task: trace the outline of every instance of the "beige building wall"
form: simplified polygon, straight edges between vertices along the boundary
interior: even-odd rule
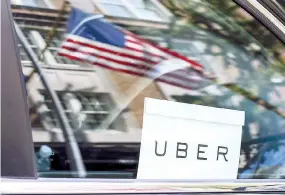
[[[60,9],[62,6],[64,2],[64,0],[50,0],[50,1],[54,6],[56,9]]]
[[[113,81],[118,87],[119,91],[120,90],[121,94],[124,94],[127,98],[133,95],[134,90],[129,91],[131,90],[129,89],[138,89],[139,87],[138,85],[145,82],[146,85],[144,89],[141,91],[139,93],[130,103],[129,107],[131,111],[136,118],[141,128],[143,115],[144,107],[144,98],[146,97],[160,99],[164,99],[164,97],[162,93],[157,86],[158,85],[154,82],[149,83],[149,79],[131,75],[123,73],[111,71],[107,71]]]

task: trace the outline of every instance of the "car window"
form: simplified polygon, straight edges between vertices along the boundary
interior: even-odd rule
[[[245,111],[245,123],[243,130],[238,178],[285,178],[284,140],[285,136],[285,48],[283,43],[261,23],[232,1],[201,0],[189,1],[160,0],[144,1],[111,0],[85,1],[83,7],[94,7],[93,12],[81,13],[81,16],[91,14],[99,18],[103,16],[96,25],[100,27],[102,23],[108,22],[105,32],[98,30],[98,35],[81,28],[80,20],[73,19],[73,24],[69,23],[73,12],[73,4],[58,0],[47,0],[55,9],[43,8],[42,2],[38,4],[33,1],[22,1],[22,4],[11,2],[14,19],[24,36],[19,42],[19,47],[23,72],[26,78],[29,112],[31,120],[35,157],[39,177],[136,178],[138,163],[145,97]],[[175,56],[192,63],[192,67],[184,71],[174,71],[165,75],[146,72],[153,66],[166,60],[170,56]],[[24,42],[30,47],[46,81],[34,69],[33,63],[23,48]],[[91,42],[80,42],[83,47],[90,47],[83,51],[73,45],[83,40],[72,41],[71,32],[91,40]],[[105,35],[113,26],[127,34],[125,38],[117,34]],[[127,36],[131,37],[126,44],[125,40]],[[127,50],[117,49],[124,46]],[[90,43],[94,43],[91,48]]]

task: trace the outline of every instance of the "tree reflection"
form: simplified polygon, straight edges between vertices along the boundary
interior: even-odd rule
[[[188,57],[195,56],[202,64],[217,76],[217,82],[212,83],[223,92],[219,95],[215,95],[211,93],[207,93],[197,96],[187,94],[183,95],[172,95],[173,99],[177,101],[193,104],[197,104],[246,111],[245,124],[243,131],[243,137],[242,152],[245,156],[246,164],[240,172],[245,172],[253,167],[254,171],[249,173],[249,177],[256,175],[264,175],[261,177],[270,177],[263,174],[264,163],[276,169],[275,164],[269,163],[270,159],[267,154],[270,150],[282,156],[278,149],[284,145],[276,141],[269,145],[265,139],[260,143],[256,145],[248,144],[252,140],[282,133],[284,126],[284,119],[285,115],[284,110],[277,102],[282,102],[282,91],[277,88],[285,85],[283,80],[276,82],[272,82],[277,74],[281,79],[285,74],[285,53],[284,45],[271,33],[262,25],[234,3],[230,1],[209,0],[207,1],[192,0],[186,1],[163,0],[164,5],[174,13],[177,21],[182,21],[182,25],[175,26],[172,30],[172,39],[168,39],[171,43],[176,38],[187,38],[193,42],[201,41],[200,46],[193,47],[196,52],[196,56],[189,52]],[[203,42],[205,48],[202,52],[198,52]],[[215,57],[220,57],[218,61],[214,61]],[[271,169],[266,169],[267,173]],[[206,61],[207,57],[211,59]]]

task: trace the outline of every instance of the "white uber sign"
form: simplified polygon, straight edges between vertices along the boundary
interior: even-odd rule
[[[137,179],[237,179],[239,161],[242,131],[245,115],[243,111],[239,111],[187,104],[169,101],[146,98],[144,107],[143,126]]]

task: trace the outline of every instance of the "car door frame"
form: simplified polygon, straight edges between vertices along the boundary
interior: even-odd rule
[[[27,102],[27,94],[21,64],[16,33],[14,27],[13,19],[11,11],[10,0],[2,0],[1,3],[1,177],[36,178],[36,171],[35,158],[33,150],[33,146],[31,126],[29,116]]]

